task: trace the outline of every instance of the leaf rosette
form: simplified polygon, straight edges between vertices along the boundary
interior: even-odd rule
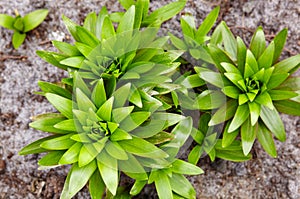
[[[240,131],[243,151],[245,155],[249,154],[256,137],[260,143],[269,155],[276,157],[277,155],[272,134],[279,140],[284,142],[286,135],[283,123],[280,118],[278,111],[293,115],[300,115],[299,108],[300,103],[299,98],[299,86],[295,86],[299,81],[299,77],[292,77],[291,74],[295,72],[299,66],[300,62],[300,56],[298,55],[291,57],[277,63],[277,61],[283,49],[287,34],[287,30],[283,30],[275,36],[274,40],[267,46],[263,30],[259,27],[252,38],[249,49],[248,50],[241,38],[235,39],[226,24],[223,21],[216,29],[212,36],[211,42],[208,46],[208,50],[214,62],[215,69],[207,67],[194,67],[199,77],[211,85],[210,90],[223,94],[228,98],[227,103],[219,107],[212,116],[209,125],[212,126],[225,122],[227,123],[223,134],[222,143],[222,147],[227,147],[233,142]]]

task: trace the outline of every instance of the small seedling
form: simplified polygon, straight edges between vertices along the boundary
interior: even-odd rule
[[[14,31],[12,39],[12,43],[14,48],[17,49],[24,41],[26,37],[26,33],[32,30],[42,23],[46,17],[48,13],[48,9],[40,9],[29,13],[23,17],[19,14],[17,10],[15,10],[15,17],[5,14],[0,14],[0,26],[4,26],[3,27]]]

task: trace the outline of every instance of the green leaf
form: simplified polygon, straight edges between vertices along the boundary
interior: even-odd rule
[[[84,187],[97,168],[95,161],[94,161],[89,164],[85,166],[81,167],[78,166],[78,164],[74,163],[67,177],[63,190],[61,194],[61,198],[71,198]]]
[[[228,85],[232,85],[228,80],[219,73],[211,71],[210,70],[198,67],[196,67],[194,68],[197,73],[200,77],[201,78],[207,82],[211,84],[220,88],[224,88],[223,87]]]
[[[126,107],[122,107],[114,109],[113,108],[112,115],[112,121],[117,122],[115,123],[119,123],[121,122],[128,116],[129,116],[132,111],[133,111],[134,107],[135,106],[130,106]]]
[[[250,68],[250,69],[252,69],[247,71],[245,67],[244,78],[245,78],[249,77],[258,72],[259,70],[257,62],[255,57],[250,50],[247,50],[246,58],[246,62]],[[252,71],[252,73],[251,73],[248,71]]]
[[[71,34],[75,40],[76,41],[80,42],[80,40],[77,34],[76,27],[79,26],[67,17],[64,15],[62,15],[62,18],[64,23],[68,30]]]
[[[40,51],[38,51],[40,50],[36,51],[37,55],[49,63],[55,66],[64,70],[67,70],[68,67],[59,63],[60,61],[61,60],[56,57],[63,57],[62,59],[66,58],[65,57],[60,55],[60,54],[54,52]]]
[[[76,123],[76,121],[72,119],[67,119],[69,120],[64,120],[55,124],[54,127],[54,128],[66,131],[70,131],[79,132],[80,129],[79,128]]]
[[[296,91],[300,90],[300,77],[290,77],[285,81],[278,87],[277,88],[281,90],[292,91]]]
[[[141,138],[148,138],[153,136],[160,132],[165,128],[165,123],[166,125],[167,121],[159,119],[152,119],[148,122],[147,122],[141,126],[140,126],[131,133]]]
[[[142,111],[140,112],[136,112],[132,113],[127,117],[120,123],[120,128],[128,132],[129,132],[135,129],[148,119],[151,114],[150,112],[146,112]]]
[[[87,112],[91,109],[92,111],[96,111],[96,108],[94,104],[79,88],[75,88],[76,90],[76,98],[78,109],[82,111]]]
[[[45,131],[43,132],[48,132],[60,134],[63,134],[70,133],[64,130],[59,129],[55,127],[54,126],[58,123],[63,121],[67,119],[62,115],[60,114],[47,114],[33,122],[29,124],[29,126],[38,130]]]
[[[203,153],[203,149],[200,145],[196,145],[189,154],[188,157],[188,161],[193,164],[196,165],[200,158],[202,153]]]
[[[128,158],[127,154],[123,149],[118,143],[119,142],[115,142],[109,141],[106,143],[105,149],[108,154],[112,157],[119,160],[127,160]]]
[[[78,161],[78,156],[80,152],[82,145],[82,144],[83,143],[77,142],[71,146],[62,156],[59,160],[59,164],[70,164],[74,163]]]
[[[38,80],[38,84],[41,89],[44,93],[51,93],[59,95],[62,97],[69,98],[67,99],[72,99],[72,94],[66,89],[59,85],[47,82],[39,81]]]
[[[254,143],[256,137],[257,125],[253,126],[251,124],[250,118],[248,118],[243,124],[241,127],[241,138],[243,151],[245,156],[247,156],[251,150]]]
[[[296,116],[300,116],[300,103],[294,101],[288,100],[281,100],[283,101],[278,101],[274,102],[274,104],[277,110],[283,113]]]
[[[196,192],[193,187],[190,183],[184,176],[179,174],[174,174],[173,172],[172,177],[169,178],[170,180],[171,187],[173,191],[181,196],[185,197],[186,198],[196,198]]]
[[[234,99],[238,99],[239,95],[241,91],[240,89],[239,89],[235,86],[225,86],[222,90],[223,93],[227,96]]]
[[[38,161],[38,165],[43,166],[53,166],[58,165],[58,163],[61,157],[64,153],[64,151],[52,151],[50,152],[44,156]]]
[[[127,153],[128,159],[126,160],[120,160],[119,159],[118,164],[120,171],[121,171],[125,173],[132,178],[138,180],[147,180],[148,178],[148,176],[145,171],[144,168],[134,155]],[[132,166],[133,164],[134,166],[134,167]]]
[[[48,93],[45,95],[49,102],[60,112],[66,117],[70,119],[74,118],[73,117],[73,113],[72,110],[73,104],[72,100],[65,98],[55,94],[49,93]]]
[[[271,157],[276,158],[277,156],[276,148],[275,145],[274,141],[270,132],[263,123],[260,122],[258,128],[257,136],[258,140],[264,149]]]
[[[97,156],[99,152],[96,149],[93,144],[89,143],[85,143],[87,144],[82,145],[78,158],[78,166],[81,167],[86,165],[93,161]]]
[[[272,76],[271,76],[269,81],[267,85],[267,88],[270,90],[279,86],[280,86],[281,82],[282,83],[289,77],[289,73],[280,73],[280,74],[278,73],[274,74],[274,72]]]
[[[26,34],[25,33],[21,33],[17,31],[16,30],[13,34],[12,43],[14,48],[16,49],[20,48],[19,47],[24,41],[26,37]]]
[[[68,43],[59,41],[52,41],[53,45],[62,53],[68,56],[80,56],[81,54],[79,50],[74,46]]]
[[[112,109],[114,101],[114,97],[109,98],[106,102],[104,102],[102,106],[98,109],[97,114],[102,119],[106,121],[111,121]]]
[[[259,27],[254,34],[251,41],[250,45],[250,49],[257,60],[259,58],[264,51],[266,47],[265,35],[264,34],[262,27]]]
[[[246,120],[249,116],[249,109],[247,104],[245,104],[238,106],[238,107],[229,127],[228,132],[232,132],[239,128]]]
[[[275,46],[274,42],[271,42],[268,47],[267,47],[259,58],[258,61],[258,65],[260,69],[264,68],[266,69],[271,67],[273,63],[273,58],[275,50]]]
[[[223,132],[222,143],[222,147],[225,148],[231,145],[232,143],[236,138],[239,132],[239,129],[236,130],[232,132],[228,132],[228,129],[230,124],[231,123],[227,122],[225,128]]]
[[[40,10],[36,10],[32,12],[31,12],[23,17],[24,28],[24,32],[28,32],[28,31],[32,30],[42,23],[48,14],[49,11],[46,9],[38,9]]]
[[[105,185],[101,176],[99,170],[96,170],[92,176],[90,177],[89,182],[89,192],[91,196],[92,199],[102,199],[102,197],[105,191]]]
[[[221,123],[228,120],[234,116],[236,112],[238,105],[236,100],[229,100],[226,104],[218,109],[217,112],[215,112],[210,121],[208,125],[211,126],[213,126]]]
[[[258,96],[256,97],[255,102],[261,105],[263,105],[269,108],[269,109],[273,109],[274,108],[273,104],[272,99],[268,93],[269,92],[265,92],[263,93],[262,93]]]
[[[238,68],[241,74],[244,74],[244,69],[246,60],[247,48],[243,41],[240,37],[237,37],[237,55],[238,57],[237,62]]]
[[[184,7],[186,3],[186,0],[178,0],[180,1],[170,3],[164,6],[159,8],[153,12],[142,21],[142,25],[144,26],[155,25],[159,25],[165,21],[166,21],[174,16],[180,12]]]
[[[107,39],[115,36],[116,32],[115,34],[115,30],[114,27],[109,17],[107,15],[104,19],[101,33],[101,38],[103,39]]]
[[[116,32],[119,33],[126,32],[124,31],[129,31],[133,30],[135,17],[135,7],[133,4],[125,13],[121,20],[119,24]]]
[[[179,143],[180,147],[181,146],[185,143],[189,136],[192,130],[193,124],[192,118],[191,117],[187,117],[179,122],[174,128],[171,133],[175,135],[175,138],[170,142],[175,143]]]
[[[234,36],[224,21],[223,20],[220,24],[220,25],[222,28],[222,36],[224,44],[225,51],[228,52],[228,53],[233,60],[235,60],[237,59],[236,54],[237,56],[237,43]]]
[[[261,116],[260,116],[264,123],[268,128],[275,136],[278,140],[282,141],[282,142],[286,140],[286,135],[283,123],[276,109],[273,109],[273,110],[266,107],[262,106],[261,112]]]
[[[130,193],[133,197],[134,196],[140,193],[144,187],[147,183],[147,181],[136,180],[130,191]]]
[[[275,37],[273,41],[275,45],[275,49],[273,57],[273,64],[277,61],[280,56],[281,53],[284,47],[286,40],[288,31],[286,30],[288,29],[284,29],[278,33]]]
[[[248,154],[246,157],[244,154],[242,151],[243,150],[217,150],[216,155],[216,157],[226,160],[236,162],[242,162],[250,160],[252,156],[250,155],[252,154]],[[227,147],[228,148],[231,146]]]
[[[93,102],[96,106],[98,108],[105,102],[107,98],[106,97],[106,93],[104,85],[103,79],[99,79],[101,80],[98,80],[96,85],[93,90],[92,95],[91,97]]]
[[[104,151],[102,153],[98,155],[97,160],[98,168],[101,174],[103,180],[108,190],[114,195],[115,195],[118,187],[119,180],[118,175],[119,177],[118,166],[117,160],[111,157]]]
[[[204,171],[200,168],[194,165],[189,163],[182,160],[176,159],[172,164],[172,171],[175,173],[189,175],[198,175],[204,173]]]
[[[255,102],[249,102],[248,104],[250,112],[251,124],[253,127],[254,125],[258,120],[259,116],[260,116],[261,106]]]
[[[166,132],[160,132],[158,133],[153,136],[146,139],[146,141],[150,142],[151,143],[156,145],[164,143],[168,141],[170,141],[174,139],[174,135]]]
[[[50,150],[63,150],[68,149],[75,143],[72,139],[71,141],[70,137],[75,134],[67,134],[62,136],[51,138],[53,139],[47,140],[45,141],[40,144],[41,147]]]
[[[64,59],[61,61],[59,63],[67,66],[80,69],[80,68],[82,64],[85,59],[83,56],[74,56],[72,57],[71,57]]]
[[[94,35],[96,36],[96,28],[95,24],[97,24],[97,14],[94,12],[90,12],[86,17],[83,24],[83,27]]]
[[[184,41],[179,38],[178,38],[172,34],[170,33],[167,34],[170,36],[170,39],[173,45],[178,49],[183,50],[187,50],[187,47]]]
[[[128,98],[130,91],[131,85],[132,84],[128,83],[126,84],[115,91],[112,95],[113,96],[118,100],[115,100],[115,101],[113,105],[114,105],[114,109],[115,108],[123,107]]]
[[[82,43],[86,44],[91,47],[96,47],[99,43],[99,42],[98,38],[89,31],[84,28],[80,26],[76,26],[76,32],[79,39]]]
[[[135,154],[135,155],[143,157],[154,158],[152,159],[159,158],[167,158],[168,156],[168,154],[163,151],[152,144],[140,138],[135,137],[131,137],[133,138],[129,140],[123,140],[118,142],[123,149],[129,153]]]
[[[229,57],[227,53],[218,47],[212,44],[208,44],[208,50],[216,66],[220,72],[225,72],[222,66],[221,65],[222,62],[231,63],[229,64],[234,64],[234,63],[230,57]]]
[[[300,54],[293,56],[286,59],[274,65],[275,68],[274,73],[275,74],[281,74],[290,73],[294,69],[298,67],[299,67],[300,61]]]
[[[218,108],[224,104],[226,100],[226,96],[222,93],[218,91],[212,91],[207,90],[207,92],[205,91],[200,94],[195,100],[195,107],[196,107],[201,110],[209,110]]]
[[[198,29],[196,35],[196,37],[201,37],[206,36],[213,26],[216,21],[217,20],[220,9],[219,5],[218,7],[214,8],[206,17]]]
[[[267,93],[269,93],[271,98],[273,99],[271,100],[284,100],[289,99],[295,97],[296,97],[299,95],[293,91],[279,90],[271,90]]]
[[[158,194],[159,198],[165,199],[169,199],[173,198],[172,195],[172,190],[170,182],[166,174],[165,174],[161,171],[157,170],[159,171],[156,171],[158,176],[160,176],[155,179],[155,184],[156,190]]]
[[[50,140],[56,137],[57,136],[50,136],[43,138],[35,141],[29,144],[21,149],[18,154],[21,155],[36,154],[46,152],[47,150],[41,147],[40,148],[41,143],[43,143],[45,141]]]
[[[14,27],[13,27],[15,20],[15,18],[11,16],[4,14],[0,14],[0,26],[4,26],[2,27],[12,30],[14,30]]]

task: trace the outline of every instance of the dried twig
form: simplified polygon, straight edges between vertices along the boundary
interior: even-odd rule
[[[14,59],[18,60],[27,59],[28,57],[23,55],[19,56],[7,55],[0,55],[0,61],[4,61],[8,59]]]

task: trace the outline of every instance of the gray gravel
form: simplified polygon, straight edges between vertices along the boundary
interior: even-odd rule
[[[33,94],[38,88],[37,81],[42,80],[53,82],[59,81],[66,73],[46,63],[35,54],[35,50],[54,50],[49,40],[59,40],[70,41],[70,37],[61,20],[61,14],[66,15],[76,22],[81,23],[88,12],[93,11],[98,12],[102,6],[106,5],[109,10],[115,11],[120,9],[119,4],[114,0],[75,0],[71,1],[65,0],[56,1],[46,0],[0,0],[0,13],[12,14],[16,8],[21,15],[40,8],[48,8],[50,12],[45,21],[35,30],[30,32],[24,44],[17,50],[13,50],[11,43],[12,32],[0,27],[0,160],[0,198],[58,198],[61,191],[66,173],[67,167],[44,171],[37,171],[38,155],[18,156],[17,152],[25,145],[45,135],[45,134],[29,128],[30,116],[53,110],[52,106],[44,99]],[[282,115],[287,131],[287,139],[285,143],[276,142],[279,157],[275,159],[269,157],[261,148],[258,143],[255,144],[254,159],[245,163],[235,163],[224,161],[218,161],[211,164],[206,157],[200,161],[199,166],[205,170],[205,174],[189,178],[197,189],[197,198],[291,198],[295,199],[300,198],[300,118]],[[212,0],[189,0],[184,12],[196,15],[199,24],[215,5],[221,5],[220,20],[226,21],[234,33],[240,36],[249,42],[249,37],[258,25],[263,25],[268,38],[272,38],[275,33],[286,27],[289,29],[288,39],[283,58],[292,55],[300,53],[300,0],[272,0],[266,1],[228,0],[222,1]],[[178,16],[162,27],[169,29],[177,30],[179,25]],[[155,0],[152,4],[152,9],[168,2]],[[88,198],[87,191],[83,190],[76,198]],[[7,163],[4,169],[3,162]]]

